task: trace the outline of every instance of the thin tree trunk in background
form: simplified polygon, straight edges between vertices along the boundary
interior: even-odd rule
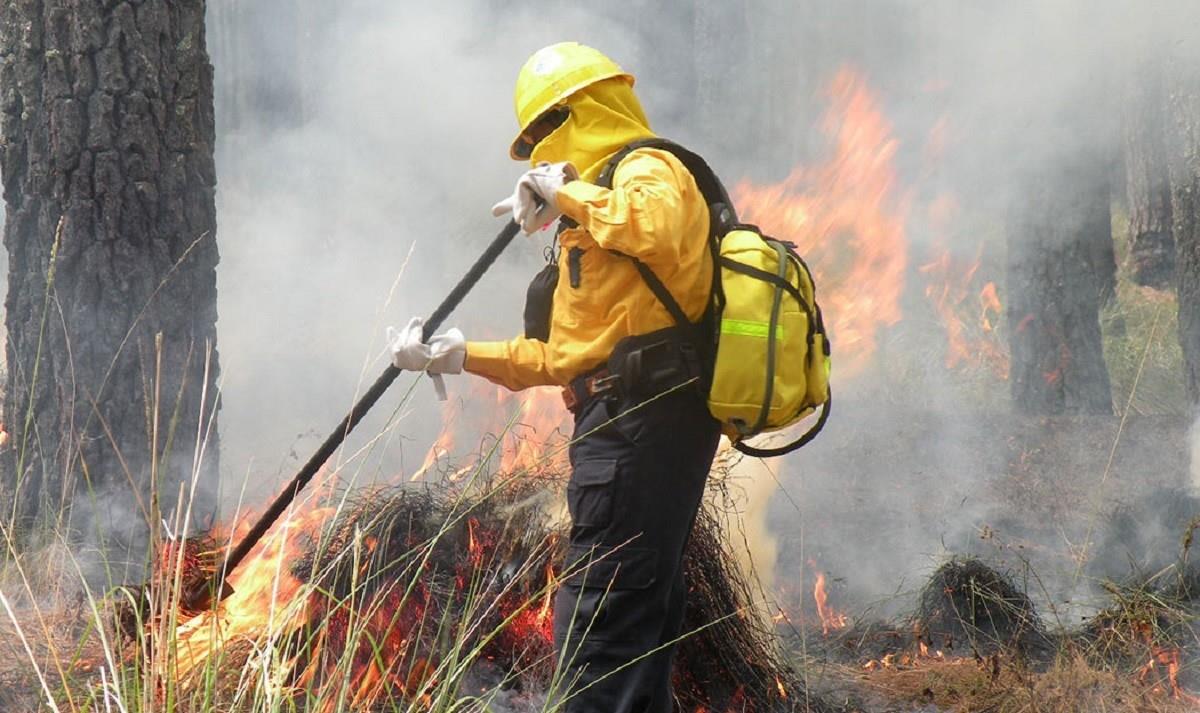
[[[1011,389],[1017,408],[1033,414],[1085,413],[1112,414],[1111,386],[1103,357],[1099,315],[1111,269],[1111,233],[1107,161],[1075,158],[1065,160],[1026,181],[1008,223],[1007,317],[1012,351]]]
[[[1162,65],[1156,57],[1139,64],[1126,92],[1123,116],[1126,186],[1129,206],[1130,274],[1135,283],[1164,289],[1171,284],[1174,272],[1175,250],[1172,228],[1171,192],[1164,135],[1167,103],[1163,88]]]
[[[1179,338],[1183,353],[1185,380],[1189,398],[1193,404],[1200,406],[1200,72],[1195,65],[1182,59],[1175,59],[1170,67],[1168,81],[1170,102],[1166,150],[1169,158],[1174,236],[1176,243],[1176,281],[1178,301]]]
[[[1112,213],[1113,187],[1118,170],[1120,151],[1116,143],[1118,139],[1115,131],[1112,136],[1113,143],[1104,154],[1096,158],[1095,163],[1082,169],[1084,173],[1079,175],[1083,215],[1082,239],[1086,241],[1090,263],[1096,275],[1098,305],[1101,309],[1116,299],[1117,281],[1117,267],[1114,238],[1112,228]],[[1090,171],[1098,172],[1093,176]]]
[[[122,528],[135,537],[146,528],[153,469],[164,510],[173,508],[179,487],[191,474],[198,430],[207,427],[215,408],[217,370],[215,344],[217,247],[215,243],[213,73],[205,50],[204,2],[57,0],[8,0],[0,6],[0,161],[8,212],[3,234],[9,257],[6,421],[12,437],[0,487],[4,521],[54,520],[71,511],[74,528]],[[216,488],[216,427],[206,431],[200,508],[210,510]]]
[[[212,50],[213,59],[222,69],[218,93],[219,121],[224,135],[244,139],[250,133],[263,127],[275,128],[300,126],[303,120],[304,28],[302,24],[303,9],[301,0],[272,1],[262,0],[209,0],[212,4],[211,16],[213,24],[212,37],[217,41]]]
[[[708,156],[721,166],[727,175],[743,175],[761,168],[764,148],[761,144],[761,102],[757,93],[765,88],[763,80],[746,81],[751,71],[748,46],[750,22],[746,5],[742,3],[715,3],[698,0],[693,3],[692,47],[696,92],[693,104],[695,133],[702,145],[714,147],[716,155]]]

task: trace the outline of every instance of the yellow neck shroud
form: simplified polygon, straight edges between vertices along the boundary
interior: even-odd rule
[[[638,99],[629,83],[622,78],[614,77],[586,87],[571,95],[566,101],[571,113],[564,123],[535,146],[530,158],[532,166],[542,162],[554,163],[568,161],[575,165],[584,181],[594,182],[610,157],[626,145],[636,140],[654,136]]]

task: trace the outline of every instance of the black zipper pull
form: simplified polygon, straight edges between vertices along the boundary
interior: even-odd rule
[[[572,247],[568,252],[568,259],[569,281],[572,288],[579,288],[581,283],[581,259],[584,249],[577,247]]]

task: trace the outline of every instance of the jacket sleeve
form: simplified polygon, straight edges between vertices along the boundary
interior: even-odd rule
[[[693,178],[673,155],[654,149],[643,149],[634,152],[622,163],[616,172],[611,190],[581,180],[568,183],[559,190],[556,197],[561,210],[586,230],[600,247],[636,257],[650,265],[671,263],[678,260],[682,240],[687,237],[684,230],[692,211],[708,209]]]
[[[557,383],[549,374],[547,347],[543,342],[522,337],[517,337],[509,341],[491,342],[468,342],[466,346],[467,354],[463,369],[514,391],[534,386],[553,385]]]

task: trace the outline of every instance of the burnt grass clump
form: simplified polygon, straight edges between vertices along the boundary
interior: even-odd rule
[[[1052,656],[1056,643],[1054,636],[1046,631],[1030,598],[1007,575],[972,557],[957,556],[938,567],[921,589],[914,609],[908,616],[898,620],[858,619],[849,626],[807,643],[808,650],[832,661],[858,665],[871,661],[882,661],[893,655],[915,654],[923,643],[930,653],[939,652],[947,658],[960,657],[982,658],[1000,652],[1032,663],[1044,662]],[[802,634],[798,631],[791,631],[792,638]]]
[[[469,495],[434,486],[375,488],[352,493],[339,515],[308,542],[304,556],[292,564],[292,575],[315,586],[304,634],[296,638],[297,652],[316,685],[340,674],[321,665],[321,650],[346,651],[356,647],[350,632],[355,618],[379,617],[355,653],[355,669],[386,668],[390,678],[403,684],[383,692],[387,699],[406,699],[416,694],[444,659],[478,648],[478,659],[487,666],[467,677],[466,694],[480,695],[501,687],[510,693],[543,690],[549,684],[554,662],[551,632],[551,570],[558,552],[558,533],[550,525],[533,482],[482,495]]]
[[[1013,651],[1032,659],[1043,658],[1052,652],[1053,645],[1042,624],[1032,601],[1008,576],[971,557],[953,558],[939,567],[921,591],[912,620],[914,636],[931,648],[951,654],[986,656],[1002,650]]]
[[[749,581],[729,557],[730,547],[711,510],[705,509],[700,513],[686,552],[684,564],[689,590],[683,628],[685,632],[696,632],[681,642],[676,654],[675,669],[675,696],[683,710],[720,710],[781,711],[803,709],[806,696],[799,673],[783,656],[771,626],[759,619],[753,605],[755,597]],[[806,705],[809,711],[827,710],[823,704],[811,698]]]
[[[306,545],[306,554],[291,564],[293,575],[316,586],[305,632],[296,638],[296,654],[314,665],[300,666],[315,684],[336,672],[323,670],[317,645],[331,651],[354,648],[347,636],[348,619],[367,611],[387,611],[386,627],[406,632],[402,638],[381,630],[367,638],[390,641],[403,638],[407,645],[388,654],[387,667],[402,674],[391,679],[412,682],[385,694],[394,700],[411,695],[446,653],[446,635],[461,625],[473,630],[465,639],[468,647],[481,646],[478,663],[466,677],[465,695],[499,695],[514,710],[533,709],[550,682],[554,666],[551,606],[559,566],[566,554],[567,526],[546,516],[556,491],[553,483],[517,481],[486,489],[486,495],[466,494],[437,486],[381,488],[355,493],[339,515]],[[717,521],[720,497],[710,497],[699,516],[684,559],[689,588],[683,638],[675,652],[675,696],[682,710],[819,711],[827,709],[806,693],[801,675],[783,656],[773,627],[757,618],[753,586],[730,555],[734,549]],[[475,622],[458,622],[470,592],[476,593]],[[363,649],[363,667],[381,659],[379,650]],[[514,693],[528,697],[529,707],[515,702]]]
[[[1200,655],[1200,639],[1195,628],[1200,610],[1200,562],[1192,550],[1200,524],[1200,500],[1192,492],[1179,488],[1156,489],[1113,510],[1090,571],[1110,603],[1066,638],[1094,664],[1157,674],[1174,658],[1186,663],[1178,667],[1178,683],[1193,689],[1200,683],[1200,672],[1187,663]]]
[[[1110,604],[1085,622],[1084,626],[1069,638],[1095,665],[1107,665],[1125,669],[1136,669],[1156,657],[1156,653],[1173,651],[1195,653],[1199,648],[1194,629],[1196,603],[1180,598],[1173,584],[1164,585],[1151,581],[1134,584],[1106,583],[1110,596]]]

